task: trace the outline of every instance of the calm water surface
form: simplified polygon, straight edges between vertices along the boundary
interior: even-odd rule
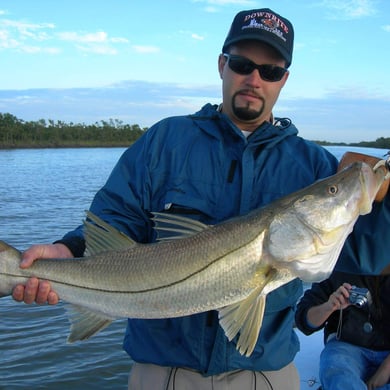
[[[125,320],[119,320],[88,341],[72,344],[66,344],[69,325],[63,306],[41,306],[20,304],[7,297],[0,299],[0,389],[125,389],[127,385],[127,377],[132,361],[122,349],[122,340],[125,327]],[[19,249],[25,249],[33,243],[46,243],[54,241],[81,223],[94,194],[104,183],[124,148],[103,148],[101,149],[72,149],[10,150],[0,151],[0,238]]]
[[[62,304],[51,306],[26,305],[15,302],[10,297],[0,298],[0,390],[22,389],[126,389],[128,372],[131,366],[131,361],[127,354],[122,351],[122,340],[125,328],[125,320],[119,320],[86,342],[66,344],[69,326]],[[104,183],[124,148],[96,148],[87,149],[0,150],[0,239],[22,250],[34,243],[46,243],[54,241],[81,223],[94,194]],[[348,149],[382,157],[388,150],[357,148]],[[346,151],[342,146],[329,148],[338,158]]]

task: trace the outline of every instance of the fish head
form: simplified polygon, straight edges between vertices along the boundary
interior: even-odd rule
[[[355,162],[332,176],[318,181],[296,193],[290,200],[290,207],[286,207],[287,212],[272,222],[270,228],[269,252],[274,260],[279,261],[279,266],[287,268],[294,275],[307,282],[319,281],[328,277],[332,271],[346,239],[351,232],[355,223],[359,216],[370,212],[376,195],[385,177],[385,173],[379,170],[375,171],[364,162]]]
[[[368,214],[372,208],[372,204],[379,189],[384,179],[383,171],[375,171],[367,164],[363,162],[355,162],[336,174],[325,179],[319,181],[314,184],[294,202],[294,211],[298,218],[310,225],[317,231],[322,231],[330,233],[338,229],[355,222],[359,215]]]

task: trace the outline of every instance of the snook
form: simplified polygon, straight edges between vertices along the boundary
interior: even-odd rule
[[[0,240],[0,295],[10,295],[13,287],[33,276],[49,281],[62,300],[73,304],[70,313],[71,327],[70,342],[88,338],[119,317],[140,318],[163,318],[184,316],[215,309],[219,311],[220,323],[230,341],[240,332],[237,345],[240,352],[249,356],[253,351],[262,324],[266,294],[296,277],[309,281],[321,280],[330,274],[345,240],[359,215],[370,212],[373,199],[384,179],[385,172],[382,168],[375,171],[364,163],[355,163],[337,174],[243,216],[231,219],[214,226],[208,226],[183,218],[173,218],[163,214],[155,214],[157,229],[181,230],[183,238],[151,244],[137,244],[90,213],[85,225],[88,256],[75,259],[42,259],[29,268],[23,270],[19,268],[21,253]]]

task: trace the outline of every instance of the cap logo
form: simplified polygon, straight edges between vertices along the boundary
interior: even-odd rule
[[[250,28],[254,28],[261,29],[274,34],[281,38],[285,43],[287,38],[283,35],[288,34],[288,28],[279,18],[274,15],[270,13],[266,13],[260,12],[262,13],[253,13],[248,15],[244,18],[244,22],[250,21],[249,24],[242,26],[242,30]],[[256,19],[259,18],[259,21]]]

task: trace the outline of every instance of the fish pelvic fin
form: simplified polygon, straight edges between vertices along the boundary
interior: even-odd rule
[[[256,277],[258,285],[252,293],[244,300],[231,305],[227,306],[219,311],[219,318],[220,324],[229,340],[232,341],[235,336],[239,334],[236,346],[237,350],[243,355],[249,357],[252,353],[255,347],[260,331],[264,315],[266,300],[266,295],[261,294],[267,283],[272,280],[276,271],[269,267],[264,267],[263,272],[258,272]]]
[[[108,326],[114,319],[99,313],[91,311],[78,305],[66,304],[65,307],[71,324],[70,333],[67,340],[68,343],[72,343],[76,341],[86,340],[102,330]]]
[[[126,235],[104,221],[88,210],[86,213],[87,218],[84,222],[84,230],[86,242],[86,255],[91,256],[109,250],[125,250],[132,246],[136,245],[136,242]]]

